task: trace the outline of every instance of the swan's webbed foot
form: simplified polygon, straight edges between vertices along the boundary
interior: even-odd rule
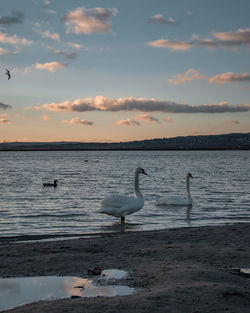
[[[121,217],[121,225],[124,225],[125,223],[125,217]]]

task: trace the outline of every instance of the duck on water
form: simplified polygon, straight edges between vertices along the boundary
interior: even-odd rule
[[[57,182],[58,182],[55,178],[54,183],[43,183],[43,186],[46,187],[57,187]]]

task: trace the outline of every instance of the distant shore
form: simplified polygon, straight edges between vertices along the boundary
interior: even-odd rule
[[[0,148],[0,152],[23,151],[249,151],[250,149],[236,149],[238,148],[232,149],[226,149],[228,148],[222,149],[213,149],[207,148],[209,149],[9,149],[1,150]]]
[[[167,138],[159,138],[142,140],[138,140],[122,142],[68,142],[64,141],[60,142],[6,142],[0,143],[0,151],[67,151],[107,151],[154,150],[174,150],[172,151],[181,150],[250,150],[250,133],[230,133],[232,134],[210,135],[182,136]]]
[[[103,298],[105,297],[91,298],[65,299],[33,303],[7,311],[12,313],[71,312],[80,313],[115,312],[119,313],[138,312],[158,313],[169,312],[188,313],[223,312],[248,313],[250,305],[250,279],[239,275],[237,269],[250,267],[250,251],[249,247],[250,229],[250,223],[243,223],[223,226],[213,226],[173,229],[155,231],[104,233],[97,236],[83,237],[76,239],[44,241],[35,240],[27,242],[20,241],[16,242],[7,237],[0,240],[0,277],[12,277],[58,275],[87,277],[88,270],[98,265],[104,269],[121,269],[129,272],[129,276],[122,283],[136,288],[138,292],[130,296]]]

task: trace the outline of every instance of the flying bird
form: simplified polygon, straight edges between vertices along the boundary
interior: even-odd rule
[[[6,70],[6,73],[5,73],[8,77],[8,81],[11,77],[10,72],[7,68]]]

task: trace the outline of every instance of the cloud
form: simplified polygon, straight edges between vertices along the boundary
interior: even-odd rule
[[[4,49],[0,47],[0,55],[2,55],[6,54],[7,55],[16,54],[16,52],[12,52],[8,50]]]
[[[12,106],[7,104],[1,103],[0,101],[0,109],[5,109],[3,110],[7,109],[12,108]]]
[[[23,22],[24,15],[21,11],[15,10],[13,10],[11,16],[0,16],[0,25],[9,26],[15,24],[22,24]]]
[[[74,48],[79,50],[82,49],[83,46],[82,45],[77,43],[73,43],[69,42],[68,45]]]
[[[139,122],[135,120],[131,120],[129,117],[127,120],[120,120],[116,122],[116,125],[121,126],[140,126],[140,123]]]
[[[53,33],[49,30],[42,30],[42,26],[41,23],[35,22],[37,23],[33,23],[34,28],[33,28],[35,32],[36,32],[43,38],[49,38],[53,40],[58,42],[59,40],[60,42],[60,35],[58,33],[54,32]]]
[[[89,98],[77,99],[73,101],[66,100],[62,102],[56,103],[54,102],[42,105],[42,108],[52,111],[76,112],[95,111],[109,111],[111,112],[126,111],[153,112],[182,113],[215,113],[238,112],[245,112],[250,111],[250,104],[245,104],[229,105],[226,101],[218,104],[192,105],[164,100],[160,100],[153,98],[133,98],[135,97],[113,99],[102,96],[97,96],[94,98]]]
[[[106,32],[112,30],[110,19],[118,13],[118,10],[115,8],[100,8],[100,7],[88,9],[84,7],[79,7],[67,13],[62,19],[65,23],[67,28],[67,33],[72,32],[78,34],[89,34],[97,32]]]
[[[9,124],[12,122],[8,119],[4,118],[0,118],[0,124]]]
[[[227,120],[226,123],[235,125],[240,124],[240,123],[238,119],[233,119],[231,120]]]
[[[231,72],[227,72],[229,73],[224,73],[213,76],[209,78],[208,77],[208,82],[211,83],[223,84],[228,83],[235,82],[250,81],[250,75],[247,73],[238,74]]]
[[[24,74],[28,74],[32,72],[32,71],[31,67],[27,67],[25,68],[24,69]]]
[[[39,63],[36,63],[35,66],[36,69],[45,70],[47,70],[51,72],[54,72],[55,70],[64,68],[68,66],[67,64],[60,62],[48,62],[43,64]]]
[[[25,107],[24,110],[29,111],[37,111],[41,109],[41,105],[38,104],[32,107]]]
[[[177,41],[173,40],[164,39],[160,39],[160,40],[150,42],[147,44],[154,47],[163,48],[168,48],[174,51],[186,51],[190,49],[192,45],[192,43],[186,42]]]
[[[222,84],[228,83],[241,82],[245,82],[250,81],[250,75],[247,73],[238,74],[231,72],[219,74],[210,77],[206,77],[206,76],[201,74],[198,70],[193,69],[189,69],[183,74],[178,74],[172,79],[168,79],[168,82],[175,85],[187,83],[191,83],[194,80],[198,80],[205,79],[210,83],[214,83],[224,85]]]
[[[147,44],[154,47],[164,48],[168,48],[175,51],[186,51],[193,47],[206,47],[211,49],[215,49],[217,47],[221,47],[235,49],[240,46],[245,46],[249,48],[250,46],[250,27],[245,29],[239,29],[236,31],[225,32],[221,32],[213,33],[211,38],[199,39],[199,37],[195,35],[191,41],[178,41],[174,40],[162,39],[150,42]]]
[[[173,123],[173,119],[170,117],[166,117],[164,120],[168,123]]]
[[[161,14],[157,14],[149,18],[149,21],[154,24],[161,24],[176,25],[176,21],[172,18],[168,18],[164,17],[165,16]]]
[[[15,45],[31,45],[33,42],[23,37],[24,38],[20,38],[16,35],[10,36],[9,37],[6,33],[0,32],[0,41],[1,43],[5,43]]]
[[[168,82],[175,85],[187,83],[191,83],[191,82],[196,79],[198,80],[203,79],[206,77],[203,75],[201,75],[199,71],[194,69],[189,69],[183,74],[177,74],[174,79],[169,79]]]
[[[70,120],[71,121],[64,120],[60,123],[65,124],[71,124],[80,125],[91,126],[95,123],[93,121],[87,120],[81,120],[80,118],[76,117]]]
[[[73,51],[72,52],[64,51],[65,50],[52,49],[53,52],[58,55],[62,55],[64,57],[68,59],[76,59],[77,57],[77,53]]]
[[[57,33],[56,32],[52,33],[48,30],[44,30],[46,31],[41,31],[40,33],[43,38],[49,38],[53,40],[58,41],[60,40],[60,35]]]
[[[144,114],[135,116],[135,119],[137,119],[145,121],[149,123],[155,122],[159,122],[159,120],[157,118],[153,117],[152,117],[150,113],[146,113]]]
[[[219,32],[212,35],[217,39],[220,44],[224,43],[226,45],[233,45],[250,44],[250,28],[246,28],[248,29],[239,29],[235,32]]]
[[[41,118],[43,121],[47,121],[51,120],[51,117],[48,115],[42,115]]]

